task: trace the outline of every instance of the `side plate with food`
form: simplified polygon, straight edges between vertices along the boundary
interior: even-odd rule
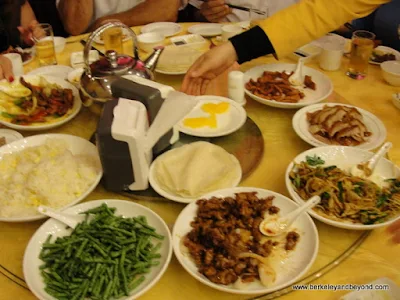
[[[305,107],[296,112],[292,120],[292,125],[298,136],[308,143],[314,146],[335,145],[351,146],[367,150],[371,150],[376,148],[382,144],[386,138],[386,129],[381,120],[371,113],[365,110],[350,105],[334,103],[322,103]]]
[[[1,87],[0,92],[0,123],[8,127],[18,130],[34,131],[41,130],[46,130],[60,126],[74,118],[79,112],[82,105],[78,90],[71,84],[63,79],[47,76],[28,75],[18,78],[16,78],[13,83],[8,83],[4,81],[0,82]]]
[[[0,221],[7,222],[24,222],[38,220],[46,217],[37,212],[37,207],[42,204],[57,210],[71,206],[83,200],[95,189],[102,176],[102,170],[99,156],[95,145],[84,139],[76,136],[63,134],[42,134],[21,139],[5,145],[0,148],[0,167],[2,178],[0,185],[0,190],[2,197],[0,204]]]
[[[311,149],[300,154],[288,166],[285,179],[287,189],[294,200],[300,204],[316,194],[321,197],[321,203],[309,211],[310,215],[322,222],[336,227],[353,230],[368,230],[386,226],[400,217],[400,168],[387,159],[383,158],[379,161],[374,171],[370,177],[364,178],[352,175],[351,171],[354,166],[370,158],[374,153],[359,148],[339,146],[325,146]]]
[[[204,284],[221,291],[238,294],[255,294],[268,293],[281,289],[294,283],[309,270],[316,257],[319,245],[318,233],[315,225],[307,214],[302,215],[289,227],[288,231],[277,237],[264,237],[259,230],[259,225],[263,217],[282,216],[297,208],[296,204],[291,200],[277,193],[263,189],[248,187],[235,188],[219,190],[203,196],[198,200],[187,205],[178,217],[173,230],[173,249],[178,260],[188,273]],[[204,250],[204,255],[199,255]]]
[[[392,48],[384,46],[377,46],[373,51],[369,61],[372,64],[378,65],[385,61],[394,60],[400,60],[400,52],[399,52]]]
[[[244,77],[245,93],[253,99],[263,104],[275,107],[284,108],[295,109],[320,102],[327,98],[333,92],[333,86],[331,81],[327,76],[320,72],[307,66],[303,66],[304,84],[301,86],[294,86],[289,83],[288,78],[295,69],[297,64],[270,64],[257,66],[245,72]]]

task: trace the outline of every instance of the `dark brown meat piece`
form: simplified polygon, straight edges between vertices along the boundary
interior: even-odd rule
[[[314,81],[313,83],[311,76],[307,75],[305,75],[304,80],[304,85],[308,88],[313,89],[311,90],[316,90],[316,85]]]
[[[285,250],[293,250],[295,247],[300,237],[298,233],[293,231],[292,231],[287,234],[286,239]]]

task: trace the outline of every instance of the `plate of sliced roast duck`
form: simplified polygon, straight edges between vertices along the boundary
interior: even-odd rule
[[[294,116],[292,122],[293,127],[297,134],[305,141],[313,146],[338,145],[356,147],[367,150],[371,150],[376,148],[384,142],[386,138],[386,129],[381,120],[371,113],[363,109],[349,105],[333,103],[321,103],[301,108]]]

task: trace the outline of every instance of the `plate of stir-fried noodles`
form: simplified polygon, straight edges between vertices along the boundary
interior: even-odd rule
[[[328,146],[310,149],[298,155],[288,167],[286,173],[286,186],[292,198],[298,203],[302,203],[316,194],[321,197],[321,203],[308,212],[315,218],[330,225],[342,228],[356,230],[367,230],[385,226],[392,222],[400,217],[400,168],[387,159],[382,158],[370,177],[364,178],[352,175],[350,171],[352,167],[371,157],[373,153],[362,149],[342,146]]]

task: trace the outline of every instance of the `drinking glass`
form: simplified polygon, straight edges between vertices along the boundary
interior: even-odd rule
[[[103,39],[105,51],[112,50],[116,51],[117,53],[122,54],[123,52],[123,32],[122,28],[118,27],[108,29],[101,35],[102,41]],[[113,22],[119,22],[121,21],[117,20],[109,19],[111,20],[106,20],[102,25],[106,23]]]
[[[364,79],[366,75],[370,57],[374,48],[374,44],[375,34],[367,31],[362,30],[358,30],[353,33],[351,46],[350,59],[349,66],[346,74],[350,77],[354,79]]]
[[[46,23],[41,23],[36,25],[33,31],[34,33],[33,39],[35,43],[36,52],[36,56],[37,56],[39,60],[39,64],[42,66],[49,65],[56,65],[57,63],[55,52],[54,41],[54,37],[53,30],[51,25]]]

